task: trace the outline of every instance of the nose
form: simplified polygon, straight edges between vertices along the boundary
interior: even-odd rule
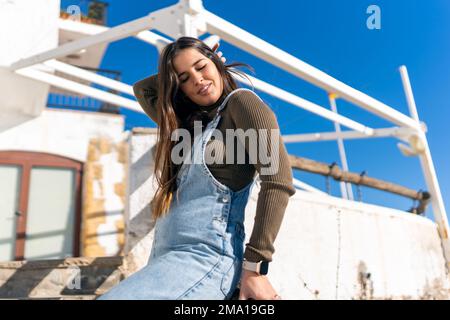
[[[194,81],[195,86],[199,86],[201,85],[203,81],[203,77],[201,73],[200,72],[196,72],[192,77],[192,78]]]

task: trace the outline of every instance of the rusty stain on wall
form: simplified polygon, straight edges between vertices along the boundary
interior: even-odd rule
[[[434,279],[431,283],[427,281],[421,292],[416,296],[407,295],[391,296],[375,296],[374,293],[372,276],[370,272],[368,272],[366,264],[362,261],[358,264],[357,285],[358,288],[357,293],[353,299],[358,300],[450,300],[450,288],[446,285],[442,279]]]
[[[372,276],[370,272],[368,272],[366,264],[362,261],[360,261],[359,265],[358,263],[357,284],[358,288],[357,292],[358,292],[355,298],[355,299],[362,300],[368,300],[373,299],[373,295],[374,291],[373,286],[373,282],[371,278]]]

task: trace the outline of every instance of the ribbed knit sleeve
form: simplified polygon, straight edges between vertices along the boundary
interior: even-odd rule
[[[134,84],[133,87],[134,94],[136,97],[139,103],[148,116],[157,124],[157,111],[156,106],[158,83],[158,74],[154,74],[154,75],[139,81]]]
[[[267,139],[258,140],[260,144],[258,148],[264,147],[268,156],[265,160],[259,156],[252,160],[261,180],[261,186],[258,196],[255,220],[249,243],[246,244],[244,256],[249,261],[256,262],[261,260],[272,261],[272,255],[275,250],[273,245],[280,228],[289,199],[295,192],[293,184],[292,170],[289,162],[288,155],[280,134],[278,122],[274,113],[255,93],[247,90],[236,92],[229,100],[227,108],[232,117],[236,127],[244,130],[255,129],[260,137],[262,130],[267,132]],[[249,153],[250,144],[244,142],[247,153]],[[270,166],[275,170],[267,170]]]

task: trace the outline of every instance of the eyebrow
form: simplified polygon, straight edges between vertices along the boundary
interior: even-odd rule
[[[193,64],[191,65],[193,66],[200,62],[200,61],[205,60],[205,58],[201,58],[198,60]],[[187,72],[183,72],[179,74],[178,73],[178,77],[179,77],[185,73]]]

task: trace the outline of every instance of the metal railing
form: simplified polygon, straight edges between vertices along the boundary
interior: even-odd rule
[[[75,95],[59,93],[49,93],[46,107],[88,111],[110,113],[115,114],[119,114],[120,110],[118,106],[110,103],[93,98],[89,96]],[[83,66],[77,66],[78,68],[86,70],[100,75],[117,81],[121,81],[121,73],[120,71],[104,69],[94,68]],[[108,89],[106,91],[113,94],[119,94],[118,90]]]

